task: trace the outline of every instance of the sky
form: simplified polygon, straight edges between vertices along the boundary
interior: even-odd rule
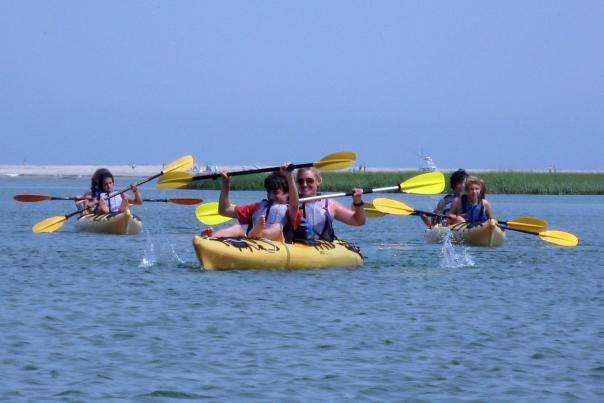
[[[57,1],[1,0],[0,9],[0,164],[162,164],[191,153],[199,164],[234,165],[314,162],[334,151],[355,151],[359,162],[371,167],[418,167],[422,153],[429,155],[440,168],[604,170],[604,1],[437,1],[208,1]]]

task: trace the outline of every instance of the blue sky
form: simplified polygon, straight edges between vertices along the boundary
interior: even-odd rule
[[[192,154],[201,165],[209,162],[225,165],[314,161],[333,151],[356,151],[359,161],[374,167],[418,167],[422,151],[432,156],[438,166],[445,168],[546,169],[554,164],[557,169],[604,170],[604,50],[604,1],[300,1],[20,1],[0,1],[0,165],[26,162],[34,164],[153,164],[172,161],[184,154]]]

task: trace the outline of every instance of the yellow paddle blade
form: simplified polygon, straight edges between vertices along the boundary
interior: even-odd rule
[[[364,205],[364,209],[366,217],[371,218],[377,218],[385,216],[387,214],[380,211],[376,209],[376,207],[370,202],[365,202]]]
[[[547,221],[538,218],[526,217],[519,217],[521,218],[516,218],[505,221],[506,225],[510,228],[518,229],[526,231],[535,233],[539,233],[547,230]]]
[[[67,220],[66,216],[53,216],[42,221],[36,224],[32,228],[33,233],[50,233],[55,231],[62,227]]]
[[[557,245],[571,247],[577,246],[579,242],[578,237],[571,233],[555,230],[551,230],[538,233],[538,236],[543,240]]]
[[[156,184],[156,189],[172,189],[182,187],[186,185],[192,181],[193,175],[185,172],[170,172],[160,177]]]
[[[327,155],[319,161],[313,163],[314,167],[321,170],[333,170],[344,169],[348,167],[356,161],[356,154],[353,152],[338,152]]]
[[[186,155],[172,162],[163,168],[162,174],[166,174],[170,172],[176,171],[180,171],[180,172],[189,170],[193,167],[194,161],[192,155]]]
[[[405,181],[400,184],[401,192],[417,194],[440,194],[445,188],[445,178],[442,172],[431,172],[418,175]]]
[[[411,215],[414,211],[414,209],[403,203],[399,201],[391,199],[385,198],[375,198],[372,202],[376,210],[382,213],[388,214],[401,215]]]
[[[230,220],[230,217],[223,216],[218,213],[219,202],[210,202],[201,205],[197,207],[195,211],[196,217],[199,221],[206,225],[216,225],[221,224]]]

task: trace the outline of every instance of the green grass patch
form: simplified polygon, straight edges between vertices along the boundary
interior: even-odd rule
[[[556,195],[604,195],[604,173],[556,173],[501,171],[499,172],[482,172],[475,174],[486,182],[488,194],[533,194]],[[403,171],[405,172],[322,172],[323,181],[321,192],[335,192],[350,191],[353,187],[372,188],[391,186],[396,185],[422,172]],[[263,190],[263,181],[267,174],[256,174],[254,175],[232,177],[232,190]],[[221,186],[221,179],[193,182],[188,188],[195,189],[214,189],[219,190]],[[445,172],[446,179],[448,184],[449,172]]]

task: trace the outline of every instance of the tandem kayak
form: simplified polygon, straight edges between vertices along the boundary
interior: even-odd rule
[[[76,221],[75,226],[76,231],[125,235],[129,235],[138,234],[142,228],[142,221],[128,210],[121,213],[112,213],[99,215],[91,214],[85,215],[81,217]]]
[[[193,237],[193,246],[202,267],[209,270],[250,269],[289,269],[358,266],[363,264],[363,257],[358,248],[344,241],[338,240],[333,242],[319,241],[313,244],[297,243],[286,243],[261,239],[237,238],[212,238],[197,236]]]
[[[426,230],[425,235],[425,239],[429,242],[436,243],[443,242],[449,235],[452,243],[461,243],[474,246],[478,246],[495,247],[502,246],[505,240],[506,235],[504,230],[498,226],[497,221],[493,219],[480,223],[462,223],[446,226],[438,224]]]

